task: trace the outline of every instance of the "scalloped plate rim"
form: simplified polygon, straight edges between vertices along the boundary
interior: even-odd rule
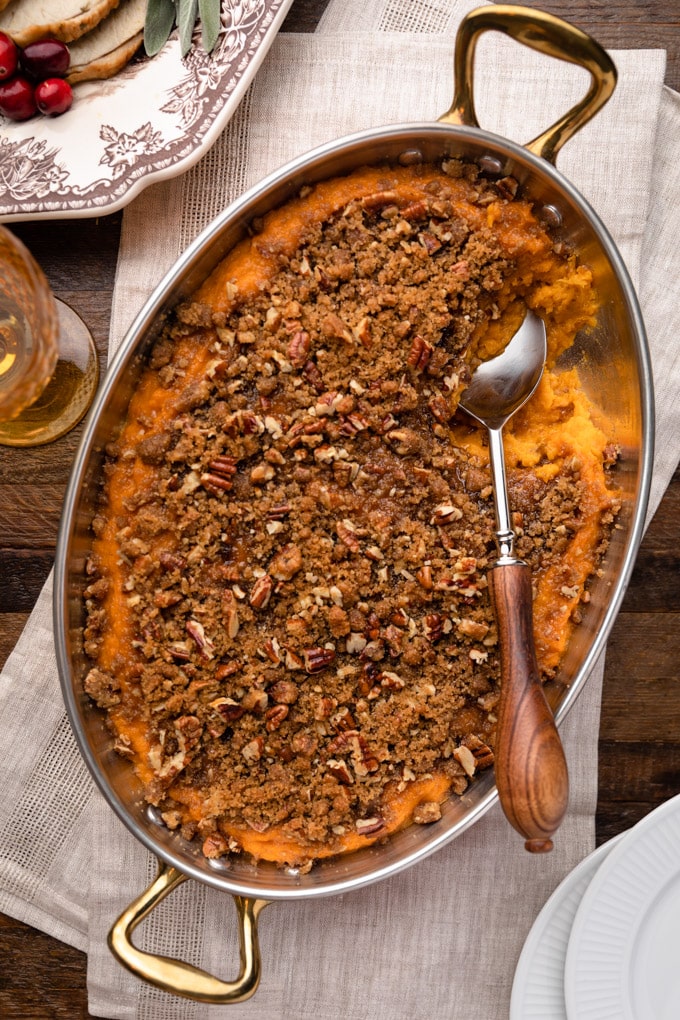
[[[118,212],[151,184],[170,179],[188,170],[210,149],[231,119],[274,40],[293,0],[223,0],[222,27],[218,43],[210,58],[197,46],[182,60],[176,31],[158,56],[131,64],[111,80],[76,85],[76,102],[69,112],[60,118],[34,118],[22,123],[11,123],[0,116],[0,222],[91,217]],[[88,133],[94,144],[82,145]],[[142,101],[135,104],[136,93],[142,93]]]

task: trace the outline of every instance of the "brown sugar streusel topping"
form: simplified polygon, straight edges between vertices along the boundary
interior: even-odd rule
[[[111,447],[86,596],[85,650],[94,661],[84,688],[111,717],[118,752],[135,759],[149,802],[158,806],[168,827],[199,838],[208,857],[240,850],[242,830],[277,834],[290,845],[284,860],[297,864],[345,847],[349,833],[376,838],[388,831],[389,800],[423,778],[443,775],[455,795],[492,762],[499,668],[496,629],[487,594],[486,571],[495,557],[493,508],[488,475],[453,440],[470,426],[453,419],[457,394],[469,379],[474,341],[511,301],[569,267],[532,218],[525,230],[546,266],[536,282],[517,270],[521,259],[493,229],[459,213],[442,175],[407,203],[389,189],[348,203],[331,218],[309,223],[293,256],[280,251],[267,284],[240,300],[236,280],[226,313],[195,302],[181,307],[151,355],[147,376],[160,399],[151,410],[141,405]],[[528,468],[509,469],[509,484],[519,530],[517,549],[538,575],[561,561],[568,539],[578,531],[584,492],[576,458],[547,481]],[[484,180],[473,167],[451,162],[446,167],[475,210],[513,204],[515,187]],[[426,825],[441,816],[438,803],[427,799],[412,811],[413,822]],[[193,352],[208,349],[210,356],[198,378],[190,375]],[[124,609],[127,629],[111,652],[110,635]],[[612,512],[603,514],[599,538],[603,549]],[[171,415],[158,415],[165,394],[174,401]],[[109,547],[115,547],[116,571],[106,565]],[[144,732],[141,758],[134,734]]]

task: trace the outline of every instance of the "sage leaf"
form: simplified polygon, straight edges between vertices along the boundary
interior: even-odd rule
[[[185,56],[191,47],[193,31],[196,21],[198,9],[198,0],[178,0],[177,21],[179,32],[181,55]]]
[[[221,0],[198,0],[198,9],[201,22],[201,40],[203,49],[208,53],[212,51],[217,41],[221,26],[220,14],[221,10]]]
[[[176,15],[175,3],[171,0],[148,0],[144,28],[144,48],[148,56],[152,56],[158,53],[165,44],[174,26]]]

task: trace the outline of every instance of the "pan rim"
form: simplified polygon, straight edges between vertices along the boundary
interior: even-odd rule
[[[635,338],[641,417],[640,471],[632,521],[621,566],[600,627],[572,683],[557,708],[556,721],[561,724],[575,702],[605,644],[629,582],[644,529],[651,482],[654,442],[654,402],[650,354],[641,309],[626,266],[603,221],[568,179],[553,166],[515,142],[483,129],[426,121],[364,130],[327,142],[291,160],[250,188],[207,225],[162,278],[134,319],[109,366],[88,417],[73,464],[63,504],[55,560],[53,614],[56,659],[66,711],[83,759],[104,798],[131,833],[151,852],[187,876],[229,893],[273,900],[299,899],[346,893],[397,874],[451,842],[487,812],[497,800],[495,785],[470,807],[464,817],[400,858],[370,869],[363,875],[277,887],[230,878],[229,874],[200,868],[186,855],[163,844],[133,818],[129,809],[120,799],[91,749],[77,697],[69,649],[68,574],[71,548],[80,492],[96,446],[98,424],[107,404],[154,324],[166,313],[175,284],[195,272],[202,256],[232,224],[245,217],[247,212],[302,176],[321,169],[340,153],[346,159],[377,143],[386,147],[400,142],[415,143],[423,139],[486,147],[535,170],[566,196],[587,220],[613,269],[626,303],[626,315]],[[363,163],[376,163],[380,160],[365,159]]]

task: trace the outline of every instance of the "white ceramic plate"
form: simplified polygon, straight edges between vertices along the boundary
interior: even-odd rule
[[[612,852],[593,878],[576,913],[567,951],[564,981],[568,1020],[676,1020],[680,1015],[680,796],[662,805],[636,825]]]
[[[182,60],[176,32],[159,54],[151,59],[139,59],[108,81],[76,84],[73,108],[59,118],[35,117],[19,124],[0,116],[0,216],[5,221],[33,218],[90,217],[120,209],[150,183],[183,173],[209,149],[229,121],[277,32],[293,0],[222,0],[222,29],[216,48],[209,56],[196,44]]]
[[[511,997],[510,1020],[566,1020],[564,988],[564,965],[572,924],[583,895],[601,864],[625,834],[621,834],[595,850],[570,872],[549,898],[534,922],[523,948],[515,974]]]

